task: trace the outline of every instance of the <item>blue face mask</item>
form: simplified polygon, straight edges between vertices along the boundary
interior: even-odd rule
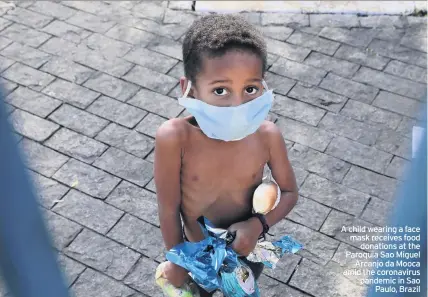
[[[191,87],[191,82],[189,81],[183,97],[178,98],[179,104],[187,109],[188,112],[194,116],[199,126],[205,135],[211,138],[226,141],[233,141],[240,140],[257,131],[261,124],[265,120],[272,105],[273,99],[273,95],[272,90],[268,90],[266,83],[262,82],[265,89],[264,94],[248,102],[238,106],[228,107],[222,107],[210,105],[200,100],[187,97]]]

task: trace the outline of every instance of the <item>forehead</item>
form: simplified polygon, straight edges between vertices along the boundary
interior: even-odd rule
[[[257,54],[246,51],[239,50],[227,51],[224,55],[217,57],[204,57],[202,61],[202,65],[200,73],[198,75],[198,79],[209,81],[210,80],[226,79],[233,80],[240,80],[244,81],[250,78],[262,78],[263,74],[263,63],[261,58]]]

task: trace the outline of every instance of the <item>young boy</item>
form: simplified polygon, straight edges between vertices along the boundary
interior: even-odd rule
[[[186,34],[183,45],[184,77],[179,80],[184,96],[178,101],[193,115],[182,119],[172,119],[161,125],[156,134],[155,165],[155,176],[161,229],[164,241],[168,250],[185,240],[196,242],[204,239],[198,220],[204,216],[217,227],[237,232],[231,247],[240,255],[245,257],[253,250],[261,234],[267,231],[266,226],[271,227],[282,220],[296,204],[298,195],[295,177],[287,155],[286,145],[280,132],[274,123],[265,120],[273,100],[272,92],[268,90],[263,78],[266,70],[267,58],[266,45],[260,33],[243,18],[232,15],[209,15],[196,20]],[[281,191],[281,199],[276,208],[263,217],[252,215],[252,194],[262,180],[264,167],[267,163]],[[179,288],[188,278],[187,270],[169,262],[165,271],[166,279]],[[257,278],[261,274],[263,264],[248,263]],[[211,296],[201,289],[202,296]],[[182,229],[180,215],[184,224]]]

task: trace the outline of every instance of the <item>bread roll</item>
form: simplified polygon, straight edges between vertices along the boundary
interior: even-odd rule
[[[259,185],[256,189],[253,195],[253,208],[255,213],[266,214],[276,207],[279,202],[280,196],[280,190],[278,186],[275,182],[271,181],[265,181]]]

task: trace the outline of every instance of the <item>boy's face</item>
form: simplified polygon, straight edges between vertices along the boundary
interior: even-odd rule
[[[252,100],[262,95],[263,91],[262,81],[263,77],[262,61],[256,54],[244,51],[233,50],[227,52],[222,56],[214,58],[203,58],[202,69],[198,74],[196,83],[192,81],[192,87],[189,96],[203,101],[208,104],[222,107],[237,106]],[[188,82],[187,79],[183,77],[180,81],[182,90],[184,94]]]

